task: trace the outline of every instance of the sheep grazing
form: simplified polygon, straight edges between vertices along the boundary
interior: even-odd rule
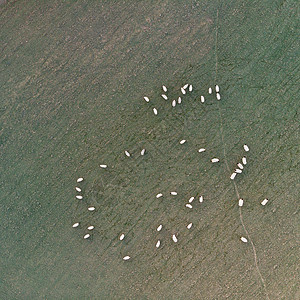
[[[211,161],[213,163],[219,162],[219,159],[217,158],[212,158]]]
[[[178,240],[175,234],[173,234],[172,237],[173,240],[176,244]]]
[[[158,248],[159,247],[161,242],[160,241],[159,239],[156,244],[156,248]]]
[[[162,226],[162,225],[159,225],[157,228],[158,233],[160,230],[161,232]]]
[[[232,179],[232,180],[236,177],[237,173],[236,174],[235,172],[231,174],[230,179]]]
[[[250,151],[249,150],[249,147],[245,144],[243,147],[246,152]]]
[[[195,198],[196,197],[192,197],[189,199],[189,203],[192,203]]]

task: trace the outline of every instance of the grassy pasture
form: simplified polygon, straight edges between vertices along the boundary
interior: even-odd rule
[[[245,235],[239,217],[236,194],[225,165],[224,148],[229,167],[233,169],[244,153],[242,147],[245,142],[249,145],[248,163],[242,175],[235,178],[239,192],[244,201],[243,218],[257,251],[258,263],[270,299],[296,299],[300,297],[297,285],[299,281],[297,238],[299,234],[299,139],[299,46],[297,31],[297,6],[295,1],[246,1],[14,1],[0,6],[1,29],[0,34],[0,181],[1,185],[0,214],[0,299],[266,299],[266,294],[254,264],[253,252],[250,243],[242,244],[240,236]],[[171,100],[179,96],[180,87],[187,82],[193,84],[193,93],[184,96],[181,106],[171,107]],[[82,184],[84,200],[77,202],[75,188],[78,175],[86,178]],[[222,99],[219,103],[206,91],[217,82],[220,86]],[[204,203],[195,203],[192,211],[183,206],[190,197],[204,195]],[[91,240],[83,240],[87,225],[96,226]],[[162,83],[167,86],[170,100],[166,101],[160,97]],[[211,157],[220,157],[220,164],[210,164]],[[264,208],[259,204],[266,197],[271,200]],[[171,239],[173,232],[178,235],[178,243],[174,244]],[[154,249],[158,237],[162,241],[161,249]],[[165,195],[160,201],[154,197],[159,191]],[[70,226],[77,221],[81,222],[80,228],[74,229]],[[128,254],[133,258],[125,263],[121,257]],[[96,211],[92,213],[87,210],[88,205],[95,205]],[[178,197],[168,195],[171,190],[178,190]],[[133,154],[131,158],[124,157],[124,149]],[[146,155],[140,158],[139,151],[146,147]],[[151,110],[154,106],[160,111],[156,117]],[[107,170],[100,169],[101,162],[109,165]],[[160,223],[164,226],[159,234],[155,229]],[[123,232],[127,235],[121,243],[118,237]],[[200,104],[200,95],[205,95],[206,103]],[[185,229],[188,222],[193,222],[192,230]],[[149,105],[142,99],[145,95],[151,99]],[[187,139],[186,145],[179,145],[180,139]],[[203,153],[196,152],[201,147],[208,149]]]

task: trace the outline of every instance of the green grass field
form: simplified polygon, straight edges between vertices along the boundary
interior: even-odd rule
[[[299,71],[298,6],[296,1],[161,1],[13,1],[0,6],[0,63],[0,181],[1,185],[0,214],[0,299],[299,299],[299,177]],[[265,288],[255,265],[252,243],[242,243],[240,237],[246,235],[241,223],[236,192],[226,165],[232,170],[244,154],[243,143],[250,147],[244,172],[235,179],[239,194],[244,200],[242,214],[245,225],[255,246],[259,270],[265,282]],[[171,100],[180,95],[180,87],[187,82],[193,84],[193,92],[183,96],[183,103],[172,109]],[[80,185],[84,199],[80,201],[75,198],[76,178],[85,177]],[[194,202],[192,210],[184,206],[190,197],[204,195],[204,203]],[[221,89],[221,102],[207,91],[217,83]],[[83,240],[88,225],[96,226],[91,239]],[[168,87],[168,102],[161,98],[163,84]],[[220,157],[220,163],[210,163],[211,157]],[[97,207],[93,213],[87,210],[89,204]],[[174,243],[171,237],[176,232],[179,243]],[[270,200],[265,207],[259,203],[265,198]],[[154,248],[158,238],[162,241],[159,249]],[[164,198],[154,198],[158,192],[164,193]],[[158,233],[155,228],[163,223],[163,230]],[[120,233],[126,233],[123,242],[118,239]],[[143,158],[139,154],[143,147],[147,151]],[[158,108],[158,116],[153,115],[152,107]],[[126,149],[133,155],[129,158],[123,154]],[[189,231],[185,227],[191,221],[194,225]],[[128,262],[121,259],[126,255],[132,256]],[[109,165],[107,169],[100,169],[100,163]],[[197,153],[200,147],[206,148],[205,153]],[[200,95],[205,95],[205,103],[200,102]],[[149,104],[143,100],[144,95],[150,98]],[[78,220],[80,228],[71,228]],[[182,138],[188,141],[182,145],[178,144]],[[169,196],[174,189],[179,196]]]

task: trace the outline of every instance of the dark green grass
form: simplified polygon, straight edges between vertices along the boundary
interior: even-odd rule
[[[241,243],[240,236],[245,234],[240,222],[235,191],[224,163],[223,151],[225,146],[229,166],[233,169],[244,153],[242,147],[245,142],[250,146],[247,169],[236,180],[239,191],[245,202],[243,209],[244,221],[256,247],[260,270],[265,280],[270,299],[295,299],[300,296],[297,287],[299,254],[297,250],[299,181],[299,106],[297,98],[299,79],[296,3],[292,1],[231,1],[185,1],[135,2],[104,1],[98,4],[85,1],[50,2],[16,1],[1,7],[0,121],[1,193],[0,299],[242,299],[267,299],[256,270],[251,245]],[[218,65],[217,83],[222,87],[220,107],[223,120],[224,145],[220,133],[219,107],[215,99],[207,94],[207,89],[215,84],[215,37],[217,8],[219,12],[217,51]],[[183,97],[183,105],[172,110],[171,101],[185,82],[193,83],[194,91],[190,96]],[[84,202],[74,199],[77,176],[86,178],[82,184]],[[183,207],[189,197],[204,195],[204,203],[195,203],[193,211]],[[86,226],[92,224],[96,227],[91,240],[83,240]],[[165,102],[160,96],[162,83],[169,88],[170,102]],[[220,164],[210,164],[211,157],[220,157]],[[81,227],[75,230],[70,226],[76,221],[81,221]],[[98,208],[92,214],[86,210],[89,204]],[[162,242],[161,250],[154,249],[158,237]],[[266,197],[271,200],[264,208],[259,204]],[[127,235],[123,242],[117,241],[121,231]],[[176,232],[179,240],[175,245],[170,236]],[[199,98],[203,93],[206,97],[206,103],[201,105]],[[146,157],[139,157],[139,151],[146,147]],[[165,226],[159,234],[155,229],[160,223]],[[178,197],[168,195],[171,190],[178,190]],[[133,258],[124,263],[122,257],[128,254]],[[157,117],[151,112],[154,106],[160,111]],[[124,149],[132,153],[131,159],[124,156]],[[159,200],[154,197],[161,191],[165,197]],[[194,224],[190,232],[185,227],[190,221]],[[100,163],[109,164],[106,171],[99,167]],[[196,151],[203,146],[208,150],[200,154]],[[147,96],[152,100],[148,105],[142,97]],[[187,139],[187,144],[179,145],[180,139]]]

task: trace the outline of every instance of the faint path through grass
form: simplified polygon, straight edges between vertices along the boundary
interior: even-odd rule
[[[263,286],[265,291],[266,297],[269,300],[268,292],[266,286],[265,281],[261,273],[258,263],[257,257],[256,248],[246,227],[243,220],[242,209],[241,205],[240,207],[239,205],[239,213],[240,221],[249,241],[250,241],[252,247],[254,258],[255,266]],[[229,174],[231,173],[228,163],[227,159],[226,150],[226,145],[224,141],[223,122],[223,120],[221,112],[220,101],[218,101],[218,108],[220,120],[220,134],[222,142],[223,148],[224,161]],[[215,86],[217,83],[218,60],[217,49],[218,51],[218,30],[219,12],[219,8],[217,8],[216,23],[215,45],[215,58],[216,62],[215,67]],[[238,201],[241,198],[235,180],[232,180],[237,197]]]

